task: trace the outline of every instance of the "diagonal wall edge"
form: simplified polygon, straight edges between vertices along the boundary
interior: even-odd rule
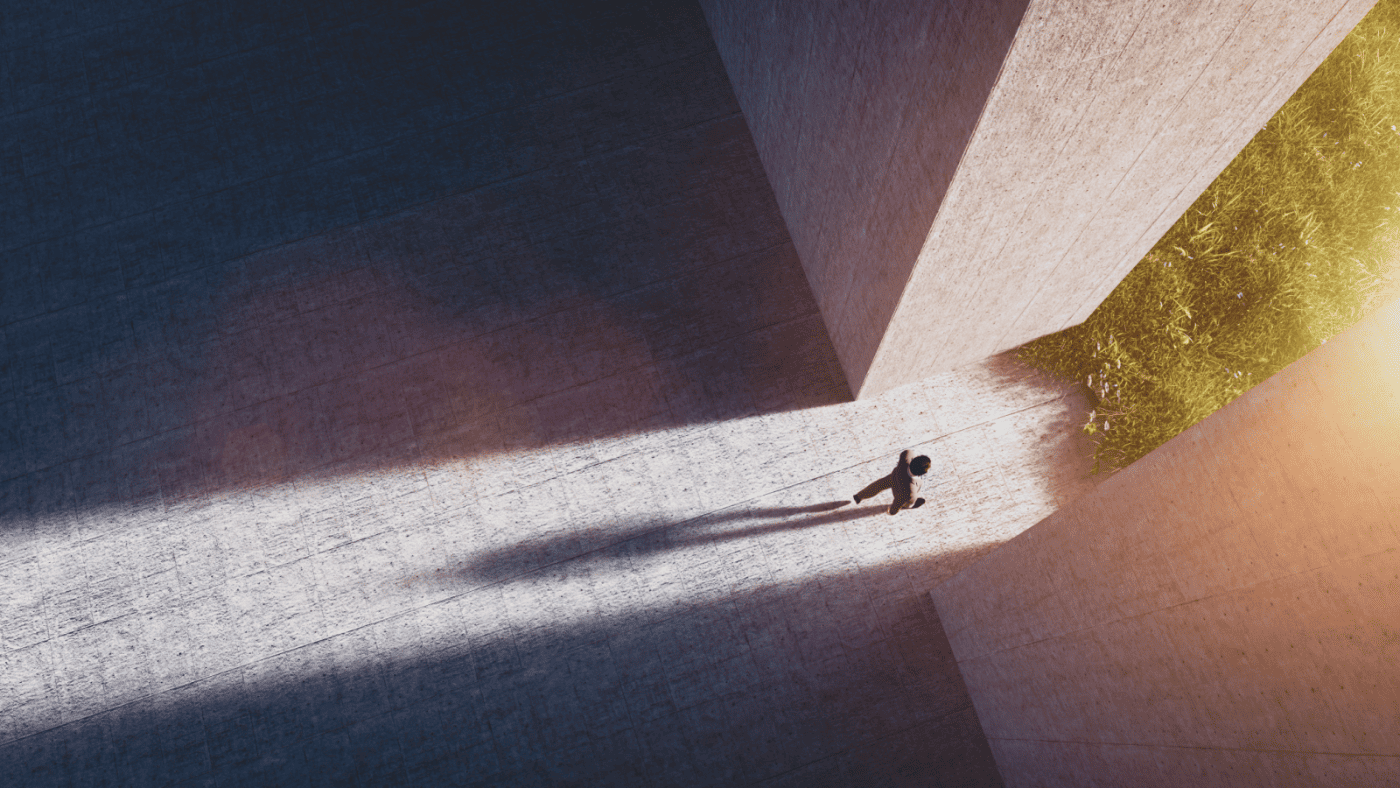
[[[1394,300],[935,588],[931,595],[1007,786],[1271,786],[1400,785],[1400,485],[1400,302]]]
[[[1188,4],[1149,0],[1012,0],[869,3],[847,0],[808,4],[749,0],[702,0],[701,4],[852,391],[861,398],[973,362],[1083,321],[1374,4],[1374,0],[1220,0]]]

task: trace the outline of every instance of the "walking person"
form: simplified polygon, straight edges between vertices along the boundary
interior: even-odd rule
[[[864,499],[870,498],[887,489],[892,491],[894,499],[888,510],[889,515],[894,515],[903,508],[917,508],[925,503],[925,498],[917,497],[921,488],[922,478],[932,464],[929,456],[921,455],[910,459],[911,450],[906,449],[901,454],[897,465],[892,473],[875,481],[853,496],[854,501],[857,505]]]

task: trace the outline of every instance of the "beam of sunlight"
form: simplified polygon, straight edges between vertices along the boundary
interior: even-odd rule
[[[10,515],[2,524],[11,561],[0,575],[1,736],[21,737],[331,639],[375,632],[350,659],[372,661],[466,638],[472,642],[666,615],[673,609],[715,604],[756,590],[906,561],[958,554],[963,562],[1035,523],[1084,487],[1088,461],[1071,428],[1082,402],[1042,377],[1011,374],[1002,360],[895,390],[873,400],[428,464],[293,482],[184,500],[115,505],[42,517]],[[879,501],[851,505],[850,494],[889,470],[899,449],[912,445],[933,456],[925,508],[890,518]],[[908,582],[927,587],[958,567],[949,564]]]

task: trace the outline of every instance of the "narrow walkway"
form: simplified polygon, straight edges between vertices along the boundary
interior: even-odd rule
[[[0,158],[24,202],[6,218],[0,332],[0,771],[11,785],[995,785],[1000,783],[926,590],[1090,487],[1081,394],[1001,358],[853,404],[707,32],[694,4],[512,4],[492,19],[463,12],[460,3],[361,4],[332,15],[318,3],[198,3],[144,5],[82,28],[36,7],[0,43],[18,63],[1,117],[16,152]],[[927,507],[893,517],[848,499],[909,446],[932,456]]]
[[[641,434],[512,455],[423,464],[200,497],[175,504],[114,505],[72,517],[66,535],[48,531],[12,539],[4,569],[7,591],[5,630],[8,687],[6,773],[28,775],[20,784],[93,784],[113,770],[131,784],[183,784],[207,776],[246,784],[583,785],[993,785],[989,754],[926,590],[1089,486],[1072,428],[1080,397],[1034,379],[1015,382],[985,366],[865,402]],[[907,444],[934,457],[928,506],[890,518],[877,502],[854,506],[847,495],[890,468],[894,454]],[[518,482],[521,463],[545,465],[538,481]]]

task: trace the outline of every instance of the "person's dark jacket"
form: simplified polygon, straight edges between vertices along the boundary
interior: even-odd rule
[[[901,454],[897,465],[892,474],[892,491],[894,500],[889,509],[889,514],[894,515],[903,508],[912,507],[917,498],[921,488],[922,481],[921,477],[913,475],[910,469],[911,451],[906,449]]]

